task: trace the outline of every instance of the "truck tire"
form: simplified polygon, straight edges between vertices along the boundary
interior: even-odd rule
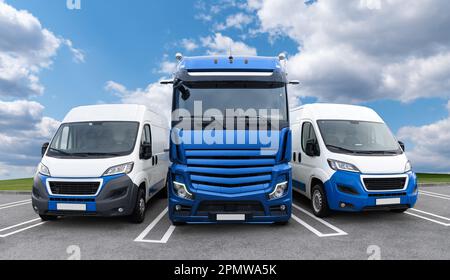
[[[398,213],[399,214],[403,213],[409,209],[405,208],[403,209],[394,209],[389,211],[393,213]]]
[[[145,197],[145,193],[144,191],[141,187],[138,191],[137,197],[133,212],[129,217],[131,222],[134,223],[139,224],[143,222],[145,218],[146,204]]]
[[[39,215],[42,221],[56,221],[58,218],[58,216],[48,215]]]
[[[312,188],[311,195],[311,205],[314,215],[318,217],[323,218],[329,216],[331,212],[329,208],[327,199],[326,194],[322,185],[321,184],[317,184]]]
[[[172,221],[172,225],[175,226],[183,226],[187,224],[184,222],[178,222]]]

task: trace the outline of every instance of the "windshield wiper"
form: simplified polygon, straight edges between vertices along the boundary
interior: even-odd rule
[[[73,154],[57,149],[53,148],[48,149],[53,152],[54,152],[64,155],[68,156],[72,156]]]
[[[87,152],[83,153],[74,153],[70,155],[83,157],[96,156],[121,156],[121,154],[117,153],[104,153],[91,152]]]
[[[355,154],[357,152],[355,151],[341,147],[333,145],[325,145],[329,148],[330,148],[338,150],[349,153]]]

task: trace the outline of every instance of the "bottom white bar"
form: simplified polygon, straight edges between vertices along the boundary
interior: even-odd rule
[[[84,204],[70,204],[58,203],[57,206],[57,210],[66,211],[86,211],[86,205]]]
[[[219,221],[245,221],[246,217],[246,215],[244,214],[217,214],[216,218],[218,222]]]
[[[381,205],[394,205],[402,203],[400,198],[389,198],[387,199],[377,199],[376,201],[376,205],[380,206]]]

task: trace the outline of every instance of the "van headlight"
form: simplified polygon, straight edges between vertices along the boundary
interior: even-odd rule
[[[111,167],[104,172],[103,176],[109,176],[121,174],[128,174],[133,170],[134,164],[133,162],[129,162],[131,163],[127,163]]]
[[[338,171],[338,170],[345,171],[360,173],[360,171],[355,165],[348,163],[340,161],[329,159],[328,158],[328,163],[331,169]]]
[[[406,165],[405,166],[405,173],[412,171],[412,166],[410,162],[411,161],[407,161]]]
[[[284,196],[285,195],[288,188],[288,182],[286,181],[281,183],[280,183],[276,185],[273,192],[269,194],[269,200],[278,199]]]
[[[174,181],[173,183],[175,192],[178,197],[189,200],[193,200],[193,194],[189,192],[185,184],[184,184]]]
[[[46,166],[42,163],[41,162],[38,166],[38,171],[41,175],[48,176],[50,177],[51,175],[48,167]]]

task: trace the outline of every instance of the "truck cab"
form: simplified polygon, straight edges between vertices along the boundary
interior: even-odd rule
[[[287,223],[291,217],[292,190],[290,161],[291,157],[291,134],[289,126],[289,117],[286,74],[282,59],[275,57],[228,57],[224,56],[184,57],[178,56],[179,62],[173,81],[164,82],[173,84],[172,125],[170,147],[170,156],[171,164],[168,176],[169,210],[170,218],[174,224],[197,223]]]

